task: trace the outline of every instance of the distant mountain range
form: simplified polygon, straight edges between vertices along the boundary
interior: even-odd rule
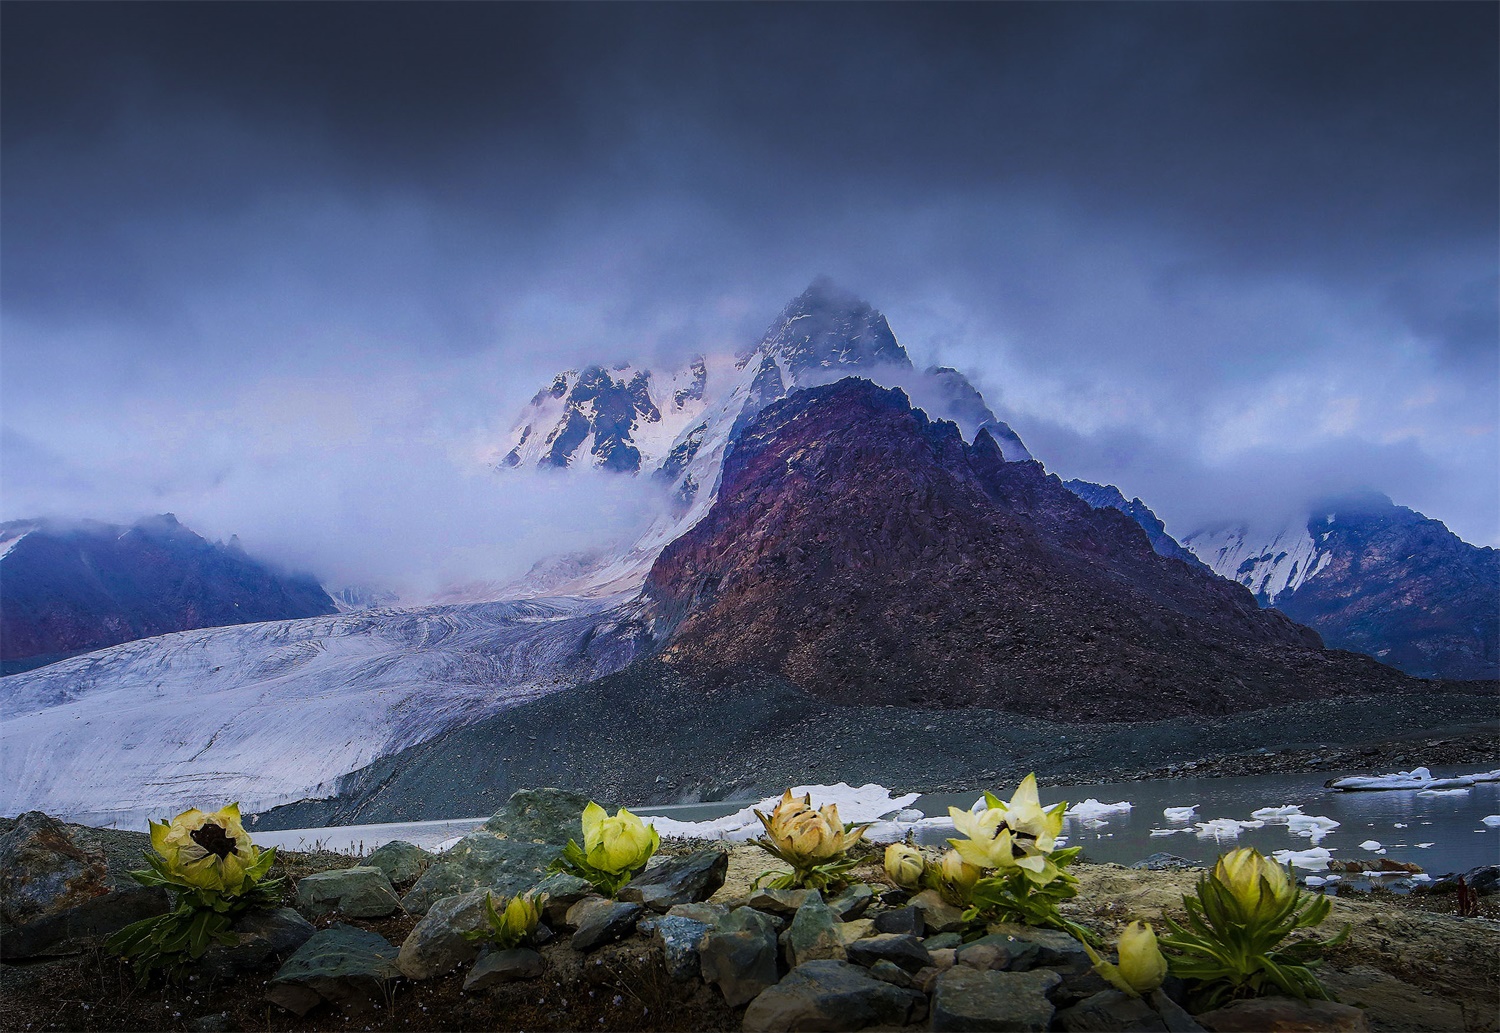
[[[1466,544],[1442,523],[1394,503],[1384,495],[1371,493],[1325,500],[1304,519],[1270,533],[1255,534],[1242,525],[1206,529],[1185,537],[1183,543],[1219,574],[1247,586],[1264,606],[1272,606],[1318,631],[1331,646],[1365,653],[1418,677],[1500,678],[1500,551]]]
[[[8,672],[27,669],[67,656],[136,639],[190,629],[313,616],[335,612],[335,603],[312,577],[277,572],[247,555],[235,537],[228,544],[210,543],[178,522],[170,513],[125,526],[91,521],[14,521],[0,525],[0,656]]]
[[[272,623],[200,630],[118,645],[0,681],[0,813],[37,806],[119,818],[205,797],[239,798],[248,811],[339,791],[357,770],[361,786],[409,784],[395,765],[432,762],[434,772],[469,771],[479,748],[498,785],[523,780],[539,736],[507,714],[576,715],[585,725],[554,728],[552,754],[598,729],[599,716],[689,738],[659,747],[677,757],[735,753],[734,728],[761,727],[759,703],[740,726],[705,717],[755,698],[788,715],[809,707],[860,725],[888,712],[1003,714],[1044,727],[1221,715],[1357,692],[1408,693],[1429,685],[1341,646],[1375,654],[1417,673],[1494,676],[1495,552],[1464,545],[1439,524],[1392,505],[1339,506],[1277,542],[1226,530],[1175,541],[1145,503],[1106,486],[1050,476],[962,373],[943,366],[917,370],[880,312],[823,279],[789,303],[756,345],[735,356],[702,356],[678,370],[594,366],[561,373],[531,401],[493,455],[496,468],[593,466],[658,482],[668,504],[640,538],[542,562],[518,585],[470,585],[449,605],[403,607],[359,589],[331,598],[310,581],[271,574],[230,546],[212,546],[167,517],[132,527],[60,531],[6,524],[0,580],[9,643],[13,583],[24,590],[16,641],[51,626],[77,633],[44,641],[55,650],[91,649],[85,631],[135,637],[238,618]],[[482,747],[459,733],[483,724]]]

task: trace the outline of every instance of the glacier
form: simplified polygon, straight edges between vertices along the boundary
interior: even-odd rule
[[[637,642],[620,622],[617,596],[591,600],[562,598],[381,610],[181,632],[119,645],[0,680],[0,814],[36,809],[87,825],[134,825],[185,809],[238,801],[247,812],[332,793],[338,777],[452,727],[622,668],[636,654]]]
[[[1274,606],[1279,596],[1293,592],[1324,569],[1332,559],[1332,553],[1320,548],[1305,524],[1297,523],[1269,534],[1255,535],[1244,527],[1231,527],[1200,531],[1183,538],[1182,544],[1215,572],[1248,588],[1263,605]]]

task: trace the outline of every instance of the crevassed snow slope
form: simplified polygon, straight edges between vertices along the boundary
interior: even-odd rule
[[[214,807],[236,799],[249,811],[329,792],[335,778],[447,728],[622,667],[635,651],[630,637],[595,633],[612,627],[615,600],[548,599],[374,611],[183,632],[131,642],[0,680],[0,814],[40,809],[76,822],[134,824],[193,806]]]
[[[1181,544],[1221,576],[1238,582],[1251,590],[1263,605],[1275,605],[1278,596],[1294,591],[1330,563],[1331,552],[1320,548],[1305,523],[1300,522],[1268,535],[1254,535],[1242,526],[1201,531],[1185,537]]]

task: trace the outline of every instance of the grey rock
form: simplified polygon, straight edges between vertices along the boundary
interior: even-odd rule
[[[778,889],[761,889],[754,892],[747,900],[747,905],[755,910],[774,915],[791,918],[809,895],[816,895],[816,891],[805,889],[790,890]]]
[[[838,1031],[857,1030],[876,1025],[897,1027],[921,1018],[926,1002],[921,993],[880,981],[856,966],[836,960],[817,960],[798,966],[785,979],[756,996],[746,1009],[742,1028],[751,1033],[778,1031]]]
[[[955,962],[980,971],[1003,970],[1010,968],[1013,959],[1009,943],[989,938],[984,938],[957,948]],[[1036,954],[1033,949],[1032,958]]]
[[[381,869],[373,866],[359,866],[346,869],[326,871],[305,876],[297,882],[297,903],[314,916],[336,911],[349,918],[378,918],[388,916],[401,909],[401,902],[395,893],[390,881]]]
[[[935,1031],[1002,1031],[1020,1033],[1039,1033],[1048,1029],[1054,1014],[1054,1007],[1047,997],[1047,992],[1060,981],[1057,973],[1045,970],[1020,973],[1014,972],[980,971],[964,966],[957,966],[938,976],[932,1000],[930,1028]]]
[[[619,900],[640,903],[658,912],[666,912],[675,905],[705,901],[724,884],[728,865],[728,851],[714,846],[683,857],[670,859],[634,878],[618,894]]]
[[[926,931],[930,933],[963,932],[967,925],[963,918],[963,911],[945,902],[935,890],[924,890],[909,899],[910,904],[918,908],[922,914]]]
[[[212,978],[224,978],[237,974],[265,969],[287,959],[315,934],[315,927],[291,907],[246,912],[236,917],[231,927],[237,941],[233,944],[212,944],[196,964],[196,973]]]
[[[1204,867],[1200,862],[1163,852],[1157,852],[1129,866],[1133,869],[1157,871],[1166,870],[1183,870],[1198,869]]]
[[[1500,864],[1491,864],[1473,868],[1461,874],[1450,874],[1432,884],[1430,891],[1434,893],[1445,893],[1456,892],[1458,879],[1462,877],[1467,886],[1481,896],[1491,895],[1500,892]]]
[[[84,849],[60,822],[38,810],[21,814],[10,830],[0,836],[0,919],[7,925],[24,925],[70,909],[111,892],[106,861],[102,851]]]
[[[364,865],[380,869],[391,883],[405,883],[415,881],[437,856],[409,842],[396,840],[386,843],[377,849],[364,861]]]
[[[1008,960],[1000,964],[993,964],[988,959],[991,955],[985,954],[985,960],[981,962],[979,954],[970,955],[975,959],[969,966],[979,968],[1004,968],[1016,971],[1024,971],[1038,966],[1042,947],[1037,943],[1002,934],[989,934],[971,941],[958,949],[960,961],[964,950],[987,948],[991,951],[1003,951]]]
[[[918,974],[926,970],[919,970],[917,974],[909,973],[904,969],[890,961],[882,959],[877,961],[868,968],[869,974],[875,978],[893,985],[909,989],[919,989],[919,984]]]
[[[954,932],[948,932],[927,936],[924,940],[924,945],[931,951],[950,949],[957,949],[963,945],[963,939],[961,934]]]
[[[581,815],[591,798],[578,793],[554,788],[539,788],[532,790],[520,790],[512,794],[504,807],[481,826],[483,830],[517,842],[544,844],[561,849],[570,838],[582,843]]]
[[[400,902],[407,910],[415,914],[424,914],[436,900],[478,889],[493,889],[498,897],[510,897],[531,888],[545,876],[545,868],[558,856],[558,848],[544,844],[515,841],[499,837],[493,832],[481,829],[467,835],[438,861],[429,866]]]
[[[1031,967],[1046,967],[1082,973],[1092,967],[1092,962],[1083,946],[1069,934],[1056,930],[1006,923],[989,925],[989,936],[982,939],[992,942],[1005,942],[1012,952],[1013,960],[1010,967],[1015,970],[1023,967],[1018,959],[1025,953],[1025,945],[1035,945],[1037,952]],[[993,937],[1004,938],[997,941]]]
[[[472,891],[437,901],[411,931],[401,946],[398,961],[402,974],[413,980],[429,979],[447,972],[478,955],[478,945],[465,937],[464,933],[489,928],[485,912],[486,891]]]
[[[704,937],[713,925],[684,915],[668,914],[653,920],[650,931],[661,945],[666,969],[673,979],[683,981],[695,979],[701,975],[699,947]],[[637,927],[644,929],[646,922]]]
[[[835,913],[841,921],[847,922],[861,918],[875,899],[875,889],[867,884],[858,883],[850,885],[829,900],[828,905]]]
[[[1150,1002],[1162,1019],[1170,1033],[1205,1033],[1203,1027],[1180,1005],[1160,989],[1151,993]]]
[[[479,991],[514,981],[538,978],[544,974],[546,966],[542,955],[534,950],[523,948],[513,948],[506,950],[486,950],[480,954],[463,985],[464,991]]]
[[[857,964],[869,966],[880,960],[887,960],[912,973],[932,964],[932,957],[919,938],[908,934],[884,933],[855,941],[847,946],[848,959]]]
[[[171,908],[168,894],[162,888],[141,886],[125,876],[111,876],[107,883],[109,891],[103,895],[90,897],[68,908],[17,926],[6,927],[0,933],[0,960],[13,961],[36,957],[76,954],[134,922],[165,913]]]
[[[876,932],[906,934],[921,937],[925,935],[925,921],[921,910],[912,904],[901,908],[879,913],[874,918]]]
[[[576,951],[586,952],[629,935],[634,929],[637,920],[645,909],[639,903],[590,898],[575,904],[568,912],[567,923],[574,927],[571,944]]]
[[[726,915],[704,936],[700,951],[701,972],[705,981],[717,986],[728,1004],[733,1007],[748,1003],[778,981],[776,926],[771,918],[749,907],[739,907]]]
[[[349,1013],[358,1014],[373,1010],[375,1005],[387,999],[387,986],[401,975],[396,963],[397,948],[379,934],[340,923],[315,933],[286,961],[272,978],[266,995],[267,999],[301,1016],[322,1001],[333,1003]]]
[[[598,894],[593,886],[586,880],[568,873],[556,873],[544,879],[535,886],[531,892],[548,895],[543,910],[543,919],[551,925],[559,928],[563,928],[568,910],[575,904],[586,897]]]
[[[667,916],[690,918],[711,926],[717,923],[719,919],[728,913],[730,909],[726,905],[703,902],[675,905],[667,912]]]
[[[1049,994],[1053,1002],[1059,1009],[1071,1007],[1112,987],[1094,968],[1080,972],[1072,971],[1062,973],[1062,982]],[[1035,967],[1029,964],[1014,969]]]
[[[1129,996],[1116,989],[1107,989],[1059,1012],[1055,1019],[1061,1029],[1075,1033],[1079,1031],[1096,1031],[1100,1033],[1168,1033],[1168,1028],[1160,1015],[1142,999]]]
[[[781,937],[789,966],[794,967],[813,960],[843,960],[846,956],[846,948],[836,928],[839,924],[834,911],[818,894],[812,894],[798,908],[788,929]]]

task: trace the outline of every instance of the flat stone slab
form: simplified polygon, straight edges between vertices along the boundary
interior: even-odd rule
[[[390,881],[380,868],[372,866],[358,866],[346,869],[327,871],[304,876],[297,883],[297,904],[315,916],[335,911],[349,918],[377,918],[389,916],[401,909],[401,902],[395,893]]]
[[[619,900],[639,903],[657,912],[666,912],[676,905],[705,901],[724,884],[727,873],[729,855],[726,849],[715,847],[698,851],[683,857],[670,859],[634,878],[618,893]]]
[[[857,964],[869,966],[880,960],[888,961],[911,973],[932,965],[933,959],[919,938],[910,934],[884,933],[851,942],[847,948],[848,959]]]
[[[1012,952],[1013,960],[1011,966],[1015,970],[1024,966],[1018,959],[1028,954],[1028,947],[1036,948],[1031,967],[1051,967],[1080,972],[1091,969],[1092,962],[1082,944],[1063,931],[1008,923],[998,923],[988,927],[988,935],[980,939],[985,942],[1003,943]]]
[[[818,960],[799,965],[783,980],[756,996],[745,1011],[742,1028],[751,1033],[770,1033],[774,1031],[850,1031],[872,1026],[900,1026],[921,1018],[927,1002],[921,993],[878,980],[857,966],[837,960]]]
[[[1107,989],[1057,1013],[1055,1024],[1067,1033],[1171,1033],[1162,1016],[1143,999],[1130,996],[1116,989]]]
[[[791,890],[777,889],[760,889],[751,894],[746,902],[748,906],[762,912],[783,917],[791,917],[807,898],[816,891],[804,889]]]
[[[401,975],[396,963],[397,948],[378,934],[341,923],[317,932],[292,955],[271,980],[266,995],[267,999],[301,1016],[325,1000],[350,1013],[362,1014],[373,1010],[375,1005],[385,1000],[387,985]]]
[[[643,912],[643,906],[634,902],[615,901],[600,898],[580,900],[568,913],[567,922],[574,927],[571,943],[573,949],[582,952],[591,951],[607,943],[623,938],[633,932],[637,921]]]
[[[931,1006],[931,1029],[935,1031],[971,1031],[977,1033],[1041,1033],[1049,1029],[1055,1010],[1046,992],[1061,981],[1057,972],[1045,970],[1020,973],[1014,972],[981,971],[963,966],[956,966],[938,976]]]
[[[1225,1007],[1196,1016],[1198,1023],[1211,1033],[1366,1033],[1369,1027],[1363,1011],[1358,1008],[1329,1001],[1311,1000],[1305,1002],[1283,997],[1265,997],[1235,1002]]]
[[[498,951],[488,950],[481,953],[465,980],[463,987],[464,991],[480,991],[515,981],[538,978],[544,974],[546,966],[542,954],[524,947]]]

